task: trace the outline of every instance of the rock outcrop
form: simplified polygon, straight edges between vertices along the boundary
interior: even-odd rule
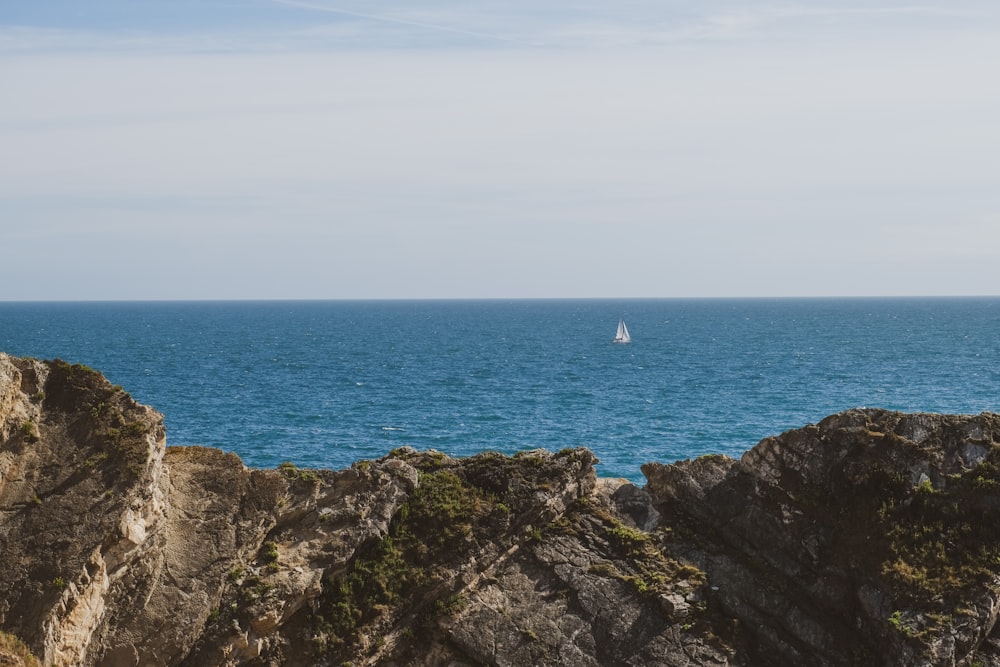
[[[875,410],[849,411],[760,443],[739,461],[720,456],[646,467],[647,487],[596,477],[594,456],[586,449],[523,452],[513,457],[488,452],[464,459],[404,448],[340,471],[303,470],[289,463],[274,470],[248,470],[235,455],[198,447],[168,448],[161,416],[84,366],[0,356],[0,614],[0,659],[31,665],[29,651],[44,665],[576,665],[1000,665],[1000,643],[994,633],[1000,597],[1000,416],[907,415]]]
[[[670,553],[704,569],[720,612],[738,618],[756,663],[774,665],[999,665],[995,632],[1000,595],[1000,415],[958,416],[895,413],[879,410],[853,410],[832,416],[816,424],[764,440],[737,461],[716,455],[670,465],[648,464],[642,468],[662,522],[683,535]]]
[[[707,608],[704,574],[663,554],[660,533],[640,530],[629,516],[653,511],[631,485],[595,478],[593,454],[584,449],[527,452],[511,458],[488,452],[465,460],[407,449],[339,471],[301,470],[287,463],[274,470],[248,470],[235,455],[198,447],[166,448],[162,417],[84,366],[0,356],[0,553],[7,568],[0,575],[0,629],[21,639],[45,665],[455,665],[744,664],[738,645],[719,638],[727,628]]]

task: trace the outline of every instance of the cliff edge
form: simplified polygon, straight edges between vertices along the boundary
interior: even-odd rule
[[[733,665],[1000,665],[1000,645],[994,633],[1000,595],[1000,416],[931,416],[856,409],[761,442],[739,461],[719,456],[646,467],[647,487],[596,477],[594,456],[583,448],[505,456],[488,452],[464,459],[404,448],[340,471],[305,470],[286,463],[273,470],[248,470],[235,455],[199,447],[167,448],[162,416],[85,366],[0,356],[0,624],[0,658],[47,665]]]

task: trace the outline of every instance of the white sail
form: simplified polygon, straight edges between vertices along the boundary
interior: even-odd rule
[[[612,342],[619,343],[627,343],[631,342],[631,338],[627,328],[623,319],[620,319],[615,337]]]

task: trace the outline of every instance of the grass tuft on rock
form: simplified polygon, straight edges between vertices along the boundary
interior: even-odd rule
[[[17,637],[5,632],[0,632],[0,665],[9,665],[21,667],[39,667],[40,663],[21,640]]]
[[[492,509],[490,500],[478,489],[466,483],[450,469],[420,473],[419,486],[398,512],[390,527],[389,535],[374,544],[355,559],[348,572],[328,582],[319,615],[331,637],[332,648],[346,648],[359,640],[359,628],[378,619],[406,600],[419,602],[420,595],[441,581],[449,561],[460,559],[476,544],[473,528],[475,520],[488,514]],[[441,602],[442,610],[455,611],[455,604]]]

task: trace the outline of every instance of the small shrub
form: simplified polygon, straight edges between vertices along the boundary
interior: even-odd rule
[[[313,484],[318,484],[321,480],[320,476],[314,470],[298,468],[295,464],[289,461],[285,461],[279,464],[278,469],[288,480],[297,481]]]
[[[468,601],[462,594],[457,594],[444,599],[440,599],[435,602],[435,610],[438,615],[443,616],[453,616],[459,613],[468,606]]]
[[[902,631],[904,624],[902,617],[902,611],[896,610],[889,617],[888,621],[891,626],[897,630]]]
[[[649,536],[640,530],[623,525],[617,525],[610,530],[610,534],[616,538],[622,545],[634,545],[649,542]]]
[[[40,437],[39,434],[39,430],[37,425],[34,421],[28,420],[21,426],[21,434],[25,441],[29,443],[33,443],[38,441]]]
[[[545,464],[546,459],[535,450],[528,450],[526,451],[520,451],[515,453],[513,458],[518,461],[526,464],[532,467],[540,467]]]
[[[653,550],[650,538],[648,534],[640,530],[616,522],[616,524],[609,530],[608,534],[612,541],[622,549],[630,556],[639,556],[643,554],[648,550]]]
[[[588,569],[588,573],[605,577],[609,577],[620,578],[622,575],[612,563],[608,562],[594,563]]]
[[[140,421],[133,421],[125,424],[123,431],[126,435],[135,437],[144,435],[147,430],[146,424]]]
[[[108,456],[108,452],[101,452],[88,458],[84,463],[90,468],[95,468],[98,464],[107,460]]]
[[[251,604],[267,595],[273,588],[273,586],[264,581],[261,577],[254,575],[245,579],[242,587],[239,593],[239,599],[244,604]]]

